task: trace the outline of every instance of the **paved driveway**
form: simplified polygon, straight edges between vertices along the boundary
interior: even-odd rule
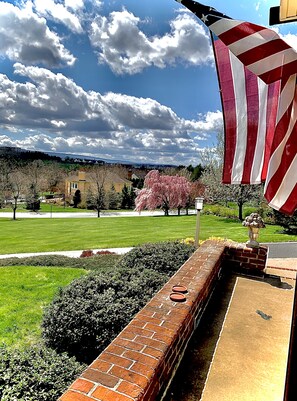
[[[269,252],[268,257],[269,259],[276,258],[297,258],[297,242],[283,242],[281,243],[260,243],[263,245],[267,245],[269,248]]]
[[[53,213],[47,212],[18,212],[17,210],[16,215],[17,218],[97,218],[97,212],[55,212],[51,212]],[[161,209],[157,211],[142,211],[141,213],[133,211],[118,211],[110,212],[102,211],[99,218],[110,217],[134,217],[138,216],[142,217],[149,216],[162,216],[165,214]],[[12,218],[12,212],[0,212],[0,217]],[[173,211],[168,214],[173,215],[177,214],[177,211]],[[189,214],[195,214],[195,211],[191,210],[190,209]]]

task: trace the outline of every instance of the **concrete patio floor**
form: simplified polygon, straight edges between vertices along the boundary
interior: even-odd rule
[[[297,267],[297,259],[268,259],[265,271],[265,278],[255,278],[244,276],[225,276],[214,292],[196,331],[191,340],[182,362],[164,400],[167,401],[283,401],[289,346]]]
[[[279,401],[283,400],[290,333],[295,281],[290,279],[281,279],[278,287],[275,282],[267,280],[259,281],[243,277],[237,277],[233,292],[213,357],[201,399],[203,401]]]

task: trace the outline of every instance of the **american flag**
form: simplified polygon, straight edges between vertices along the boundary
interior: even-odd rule
[[[211,31],[221,93],[225,128],[225,151],[223,177],[223,183],[240,184],[256,184],[265,181],[264,194],[270,206],[284,213],[293,214],[297,207],[297,95],[296,91],[297,53],[272,30],[255,24],[234,20],[212,8],[191,0],[176,0],[192,11]]]

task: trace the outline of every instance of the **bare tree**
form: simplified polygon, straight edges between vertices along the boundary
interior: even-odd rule
[[[64,194],[65,190],[65,179],[67,174],[63,168],[61,168],[57,162],[54,162],[43,166],[43,174],[44,176],[46,189],[51,192],[59,192]]]
[[[4,160],[0,160],[0,207],[1,207],[5,204],[7,192],[8,178],[8,172],[9,170],[7,162]]]
[[[108,175],[108,167],[104,165],[102,166],[95,166],[88,172],[91,184],[88,191],[87,198],[87,203],[93,206],[94,209],[97,210],[97,217],[100,218],[100,213],[104,206],[105,198],[105,188]]]
[[[43,162],[39,160],[36,160],[24,167],[23,171],[25,175],[26,189],[26,198],[28,206],[34,211],[39,207],[39,196],[41,192],[47,189],[47,182],[45,172],[45,166]]]
[[[16,168],[12,171],[10,172],[9,177],[9,190],[12,201],[11,205],[13,212],[13,220],[16,220],[16,212],[18,205],[19,198],[23,195],[25,190],[26,190],[26,177],[24,173],[20,167]]]
[[[261,185],[243,185],[239,184],[227,185],[222,183],[224,144],[223,135],[221,132],[218,136],[217,146],[212,149],[209,149],[204,152],[204,163],[206,166],[202,176],[202,182],[205,186],[205,195],[209,202],[223,202],[227,203],[232,201],[237,203],[238,207],[238,219],[243,220],[243,204],[250,201],[256,201],[258,204],[263,198],[261,189]]]

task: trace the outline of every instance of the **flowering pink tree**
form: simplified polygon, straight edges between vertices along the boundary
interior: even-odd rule
[[[179,210],[187,205],[189,199],[190,189],[190,183],[185,177],[179,176],[160,175],[159,170],[152,170],[146,175],[144,183],[144,188],[138,192],[138,194],[135,200],[136,211],[140,211],[145,209],[152,210],[159,208],[163,208],[165,215],[169,215],[169,209],[176,208]]]

